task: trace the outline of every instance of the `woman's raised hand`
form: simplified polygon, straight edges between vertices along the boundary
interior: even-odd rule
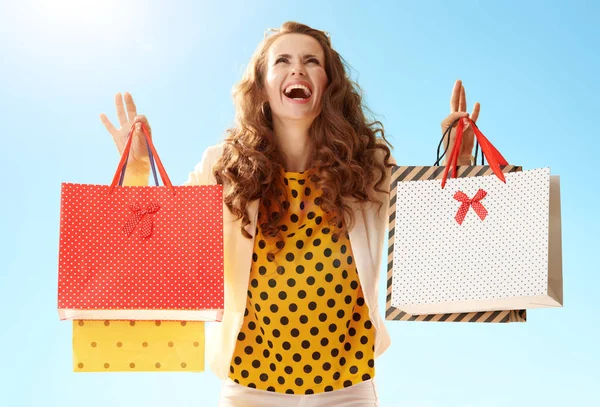
[[[112,137],[118,149],[119,155],[122,155],[124,149],[127,142],[127,138],[132,125],[137,122],[136,128],[133,134],[133,139],[127,165],[127,172],[139,174],[149,174],[150,168],[150,163],[147,146],[143,133],[140,122],[144,124],[151,136],[151,129],[145,116],[137,114],[136,106],[131,95],[126,92],[124,94],[125,106],[120,92],[115,95],[115,102],[118,121],[120,127],[116,128],[110,121],[104,113],[100,114],[100,119]]]
[[[453,89],[450,102],[450,115],[445,118],[441,124],[443,134],[453,122],[459,118],[468,117],[476,124],[480,110],[480,104],[476,102],[470,115],[467,111],[466,93],[462,81],[457,80]],[[457,165],[467,165],[471,164],[472,151],[474,146],[474,132],[471,125],[467,125],[464,129],[462,141],[458,154]],[[448,159],[453,148],[456,137],[456,124],[451,131],[449,145],[442,165],[446,165]]]

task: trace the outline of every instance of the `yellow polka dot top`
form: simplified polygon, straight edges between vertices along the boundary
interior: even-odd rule
[[[320,192],[310,178],[314,170],[303,172],[281,172],[288,190],[289,208],[281,226],[284,242],[275,248],[278,239],[265,239],[259,228],[256,236],[244,319],[230,367],[230,379],[241,385],[262,390],[290,394],[313,394],[341,389],[374,377],[374,329],[370,320],[357,273],[348,234],[337,235],[329,226],[329,216],[320,209]]]

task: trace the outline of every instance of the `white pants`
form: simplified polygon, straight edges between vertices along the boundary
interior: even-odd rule
[[[357,384],[343,389],[311,395],[299,395],[285,394],[255,389],[240,385],[227,378],[223,383],[221,394],[218,406],[221,407],[343,407],[379,407],[377,392],[373,379],[366,381]]]

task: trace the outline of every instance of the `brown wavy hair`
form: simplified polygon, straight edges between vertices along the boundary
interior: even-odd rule
[[[373,192],[387,192],[388,185],[382,185],[387,176],[386,167],[390,167],[390,144],[385,137],[383,126],[380,121],[368,122],[364,112],[369,110],[362,103],[362,92],[359,86],[348,77],[346,61],[332,48],[330,40],[324,32],[296,22],[285,22],[277,33],[266,38],[255,51],[240,82],[233,88],[233,98],[236,112],[235,127],[227,130],[223,153],[213,169],[217,183],[224,186],[224,202],[230,211],[242,221],[242,232],[245,237],[251,238],[244,228],[251,222],[246,207],[251,200],[262,199],[259,223],[264,235],[270,237],[280,235],[279,224],[288,208],[284,203],[287,199],[287,191],[281,180],[282,160],[274,139],[272,117],[264,90],[268,49],[278,37],[291,33],[308,35],[317,40],[324,51],[328,85],[322,97],[322,110],[309,129],[312,148],[310,167],[316,169],[312,179],[322,190],[321,209],[330,215],[330,225],[337,228],[336,233],[346,232],[354,220],[352,210],[344,199],[353,198],[362,202],[372,201],[379,204],[380,208],[384,204],[375,198]],[[346,215],[349,225],[343,220]]]

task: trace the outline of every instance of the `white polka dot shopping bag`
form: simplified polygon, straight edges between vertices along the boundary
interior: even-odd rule
[[[427,320],[462,320],[486,322],[510,322],[516,310],[562,307],[563,301],[560,196],[559,177],[550,174],[549,167],[522,171],[519,167],[511,166],[481,133],[472,121],[468,120],[475,130],[476,137],[489,166],[456,166],[457,150],[453,148],[446,167],[394,167],[391,194],[390,227],[390,245],[388,267],[387,319],[408,320],[407,316],[427,315]],[[458,125],[456,145],[460,145],[464,121]],[[446,177],[452,168],[452,178]]]
[[[62,183],[61,199],[58,286],[58,306],[60,319],[113,320],[168,320],[211,321],[220,320],[223,306],[223,265],[222,186],[172,186],[145,127],[144,132],[149,150],[156,186],[122,186],[123,179],[132,139],[133,125],[126,147],[111,185],[98,185]],[[164,186],[158,186],[155,166],[159,170]]]

